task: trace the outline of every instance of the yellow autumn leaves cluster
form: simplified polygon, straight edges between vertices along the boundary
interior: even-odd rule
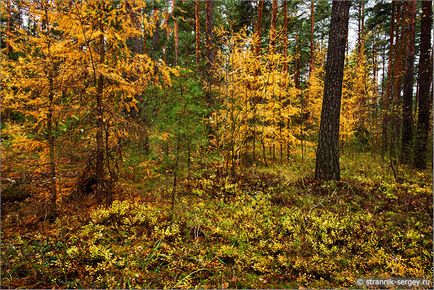
[[[80,126],[87,136],[94,135],[94,120],[101,118],[104,124],[108,143],[115,144],[120,137],[119,132],[125,132],[130,125],[127,121],[129,114],[137,108],[137,98],[146,87],[152,85],[170,85],[170,76],[177,73],[177,69],[168,67],[163,61],[154,61],[143,49],[137,50],[131,47],[132,40],[142,40],[152,35],[157,22],[154,16],[150,17],[143,13],[147,2],[133,0],[116,2],[110,1],[35,1],[28,0],[21,3],[21,8],[28,16],[28,27],[22,26],[8,33],[7,42],[12,51],[3,49],[1,54],[2,78],[2,113],[9,125],[4,128],[6,134],[17,136],[17,127],[21,130],[20,136],[30,136],[34,142],[49,142],[50,136],[57,140],[64,133],[74,130],[74,126]],[[101,97],[102,109],[98,112],[96,102],[98,91],[98,82],[103,79]],[[37,147],[30,145],[29,151]]]

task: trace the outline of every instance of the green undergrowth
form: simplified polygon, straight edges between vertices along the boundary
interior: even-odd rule
[[[68,225],[72,217],[64,216],[57,219],[52,235],[30,234],[11,234],[2,237],[2,282],[4,287],[127,288],[240,288],[357,287],[355,281],[362,277],[413,277],[430,279],[432,275],[432,195],[429,172],[413,173],[407,171],[402,183],[395,183],[392,177],[384,178],[384,169],[372,165],[372,169],[359,167],[352,176],[344,172],[342,182],[319,182],[309,178],[309,174],[297,179],[289,178],[282,167],[263,169],[243,174],[235,183],[227,179],[203,178],[193,181],[190,189],[178,194],[173,213],[170,204],[138,201],[115,201],[110,208],[97,208],[90,213],[90,218],[73,231]],[[351,160],[344,160],[349,167],[358,168]]]

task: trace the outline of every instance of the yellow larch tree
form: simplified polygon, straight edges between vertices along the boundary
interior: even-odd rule
[[[218,101],[220,107],[212,114],[212,121],[216,136],[214,145],[218,148],[223,158],[222,166],[233,175],[237,166],[241,163],[255,162],[254,158],[257,141],[261,149],[263,162],[267,165],[267,148],[274,162],[276,158],[276,148],[280,151],[280,159],[283,159],[283,148],[285,144],[294,143],[293,128],[287,126],[286,121],[297,112],[291,100],[295,98],[295,90],[289,75],[282,69],[290,58],[275,52],[265,55],[256,55],[253,49],[253,37],[247,36],[246,30],[233,34],[220,29],[216,32],[223,41],[223,48],[217,53],[215,73],[218,81],[213,88],[220,97]]]
[[[8,42],[16,57],[10,58],[6,53],[2,53],[2,77],[3,81],[2,100],[2,111],[9,111],[19,115],[24,122],[16,122],[10,119],[4,133],[12,137],[11,144],[11,154],[20,152],[28,154],[32,152],[37,158],[32,162],[37,172],[46,172],[48,166],[49,175],[51,209],[49,213],[51,217],[55,216],[57,195],[57,175],[56,148],[59,124],[71,111],[64,110],[67,102],[62,93],[71,79],[62,74],[65,65],[62,47],[57,44],[61,41],[61,33],[57,28],[55,24],[58,11],[50,1],[21,1],[22,9],[27,9],[29,15],[32,15],[33,24],[31,30],[20,27],[16,29],[14,35],[10,35]]]
[[[23,31],[12,41],[12,48],[21,54],[17,60],[7,59],[3,53],[2,60],[6,69],[2,78],[7,81],[3,100],[4,106],[31,116],[35,120],[36,126],[45,132],[45,141],[50,144],[50,160],[54,160],[55,134],[54,122],[58,126],[69,117],[57,113],[62,108],[83,127],[77,138],[68,138],[81,143],[78,147],[88,152],[82,167],[90,170],[84,174],[95,174],[98,196],[105,196],[107,204],[112,200],[112,184],[116,179],[116,167],[112,161],[121,141],[135,125],[127,120],[136,110],[137,96],[150,84],[158,86],[170,85],[170,76],[177,73],[177,69],[168,67],[163,61],[155,61],[143,51],[137,51],[129,46],[129,39],[150,37],[155,29],[155,23],[143,12],[147,2],[133,0],[117,2],[105,0],[93,1],[24,1],[30,15],[37,21],[37,32]],[[54,166],[52,177],[56,175]],[[140,18],[139,25],[136,17]]]

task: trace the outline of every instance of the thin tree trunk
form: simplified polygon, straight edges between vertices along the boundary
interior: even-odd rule
[[[411,156],[413,136],[413,96],[414,74],[415,33],[416,9],[416,0],[412,0],[407,2],[403,2],[407,5],[406,30],[406,58],[405,71],[403,95],[402,112],[402,123],[401,156],[400,161],[406,164],[410,163],[412,159]]]
[[[283,40],[284,45],[283,46],[284,52],[283,50],[284,60],[284,65],[283,69],[285,74],[285,90],[289,89],[288,88],[289,73],[288,56],[288,36],[289,38],[288,29],[288,21],[289,23],[288,14],[288,6],[287,1],[283,1],[283,16],[284,20],[283,35],[284,39]],[[285,120],[283,116],[281,116],[280,125],[280,134],[283,136],[283,135],[282,132],[285,125]],[[286,143],[287,151],[286,149],[287,155],[287,161],[289,161],[289,153],[290,149],[289,138],[287,138]],[[283,155],[283,145],[282,143],[281,146],[281,155]],[[288,133],[289,131],[289,119],[288,121]],[[281,142],[283,143],[283,137],[282,138]],[[281,158],[282,162],[283,160],[283,156]]]
[[[430,58],[431,44],[431,40],[432,18],[433,14],[432,9],[432,1],[422,1],[422,8],[421,30],[420,43],[420,48],[419,75],[418,79],[419,85],[418,114],[414,161],[414,167],[421,169],[425,169],[427,166],[427,155],[428,135],[430,124],[430,110],[432,106],[431,102],[432,74],[432,59]]]
[[[53,109],[54,105],[53,84],[53,79],[51,75],[49,78],[49,106],[47,122],[47,129],[49,148],[50,170],[50,179],[51,197],[52,213],[51,211],[52,216],[55,216],[56,210],[57,191],[56,184],[56,171],[55,148],[55,141],[53,129]]]
[[[159,32],[158,13],[158,9],[155,2],[154,1],[153,14],[155,26],[155,28],[153,36],[153,51],[156,52],[158,48],[159,40]]]
[[[214,23],[213,10],[214,1],[212,0],[205,0],[206,20],[206,42],[207,60],[207,64],[211,67],[214,63],[214,57],[213,38],[213,27]]]
[[[310,38],[310,55],[309,72],[309,76],[312,76],[312,74],[315,68],[314,59],[315,59],[314,37],[315,24],[314,19],[314,1],[316,0],[311,0],[311,7],[310,11],[311,15],[310,20],[311,31]]]
[[[259,0],[258,5],[258,11],[256,24],[255,31],[256,42],[254,46],[255,46],[254,51],[255,56],[258,56],[260,51],[261,43],[261,35],[262,19],[264,3],[264,0]]]
[[[178,183],[178,175],[179,159],[179,155],[180,137],[178,133],[176,144],[176,149],[175,154],[176,154],[174,167],[173,172],[173,184],[171,196],[171,218],[173,218],[175,205],[175,201]]]
[[[107,123],[106,121],[105,132],[105,156],[106,168],[109,176],[109,180],[106,184],[105,190],[106,200],[106,206],[108,207],[112,204],[113,196],[113,189],[114,175],[110,165],[110,157],[109,138],[109,134],[110,130],[108,121]]]
[[[389,43],[388,61],[387,72],[387,80],[386,91],[383,95],[382,112],[383,116],[382,125],[382,156],[384,157],[385,154],[390,145],[389,142],[389,134],[388,130],[389,126],[390,110],[390,102],[392,98],[393,93],[394,73],[394,54],[396,48],[394,43],[395,25],[395,3],[393,0],[392,4],[392,8],[390,24]],[[383,73],[384,76],[384,70]]]
[[[300,60],[301,55],[301,50],[299,42],[299,37],[298,32],[296,32],[295,39],[295,66],[294,81],[295,87],[296,89],[300,89],[300,70],[301,65]]]
[[[174,19],[174,29],[175,47],[175,65],[178,65],[179,47],[179,38],[178,23],[177,19]]]
[[[391,105],[392,105],[390,123],[391,130],[390,139],[390,150],[389,154],[394,163],[397,162],[399,155],[399,148],[401,128],[401,113],[400,109],[402,85],[404,71],[405,43],[404,35],[405,36],[402,18],[404,17],[404,5],[397,1],[396,21],[397,27],[395,31],[395,39],[396,37],[394,72],[394,84]]]
[[[363,47],[364,21],[364,8],[365,4],[364,1],[366,0],[357,0],[359,1],[359,5],[358,24],[358,40],[357,47],[358,55],[360,56],[362,45]]]
[[[7,8],[7,19],[6,36],[7,40],[6,41],[6,56],[9,57],[11,52],[11,47],[10,45],[12,33],[11,35],[11,0],[7,0],[7,4],[6,2]]]
[[[294,70],[295,68],[294,77],[294,85],[297,90],[301,89],[300,83],[301,67],[301,50],[299,42],[299,35],[297,30],[295,37],[295,59]],[[300,110],[300,144],[302,156],[302,161],[304,161],[304,111],[305,107],[306,107],[304,95],[297,92],[297,98],[300,98],[300,105],[301,103]]]
[[[260,52],[261,44],[262,19],[264,3],[264,0],[259,0],[258,5],[257,21],[256,22],[254,36],[254,57],[258,57]],[[254,163],[256,160],[256,123],[257,119],[256,114],[257,114],[256,105],[258,101],[259,97],[256,93],[258,89],[256,82],[253,88],[255,95],[252,102],[253,110],[253,114],[252,145],[252,158]],[[255,79],[259,72],[257,67],[254,72]]]
[[[200,13],[199,15],[200,9],[200,0],[196,0],[195,3],[195,49],[196,63],[197,67],[200,61]]]
[[[272,0],[272,12],[270,24],[270,28],[269,45],[269,50],[271,54],[274,54],[275,50],[276,30],[276,26],[278,10],[278,1],[276,0]]]
[[[57,190],[56,173],[55,147],[55,140],[53,126],[53,120],[54,98],[54,83],[53,78],[54,68],[52,62],[50,70],[48,75],[49,87],[49,93],[48,98],[49,104],[47,118],[47,131],[49,147],[50,176],[51,208],[50,216],[55,218],[56,214]],[[48,7],[45,5],[45,33],[48,37],[49,32],[49,26]],[[48,53],[51,54],[51,43],[52,42],[48,41]],[[9,6],[10,4],[8,0]],[[8,7],[10,10],[10,6]]]
[[[103,109],[102,104],[104,84],[104,76],[100,73],[98,77],[96,95],[96,168],[97,190],[97,194],[101,197],[103,193],[104,170],[103,131]],[[99,38],[100,52],[100,61],[99,59],[100,64],[104,64],[105,60],[104,32],[103,22],[101,18],[100,26],[100,30],[101,34]]]
[[[348,35],[349,12],[351,1],[342,1],[334,0],[332,6],[332,15],[326,66],[326,72],[324,86],[324,95],[322,107],[319,137],[316,160],[315,179],[340,180],[339,151],[339,129],[341,100],[343,76],[345,57],[345,51]]]

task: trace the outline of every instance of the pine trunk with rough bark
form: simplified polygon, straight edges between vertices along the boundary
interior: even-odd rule
[[[412,0],[407,2],[404,2],[407,7],[407,17],[404,18],[406,23],[406,57],[405,70],[403,94],[402,113],[402,128],[401,151],[401,162],[407,164],[411,162],[412,158],[411,158],[413,134],[413,94],[414,76],[415,42],[415,32],[416,10],[416,0]]]
[[[264,0],[259,0],[258,7],[257,22],[256,20],[255,33],[256,41],[254,45],[255,48],[254,49],[255,56],[259,55],[261,44],[261,35],[262,19],[264,3]]]
[[[422,4],[421,30],[420,43],[420,52],[419,71],[418,84],[419,82],[418,114],[414,161],[414,167],[421,169],[425,169],[427,166],[427,154],[428,136],[430,125],[431,98],[432,78],[432,59],[430,58],[431,44],[431,40],[432,18],[433,14],[432,7],[432,1],[423,1]]]
[[[393,63],[395,47],[394,41],[395,27],[395,2],[392,2],[392,7],[390,24],[389,43],[388,59],[387,72],[387,82],[385,92],[383,95],[382,104],[382,113],[383,117],[382,122],[382,156],[384,157],[390,145],[389,138],[390,133],[388,129],[389,125],[390,111],[390,103],[392,98],[393,92],[393,82],[394,78],[393,73],[394,61]]]
[[[324,93],[321,116],[319,138],[316,159],[315,179],[323,180],[340,180],[339,149],[339,130],[342,87],[346,45],[348,36],[349,10],[351,5],[351,1],[340,1],[334,0],[332,6],[331,27],[329,35],[327,58],[324,87]]]
[[[271,54],[273,54],[275,52],[276,32],[276,26],[278,10],[278,1],[276,0],[272,0],[272,12],[270,24],[270,30],[269,49]]]
[[[311,0],[311,4],[310,15],[311,13],[310,22],[311,29],[310,38],[310,55],[309,72],[309,76],[311,76],[315,68],[315,64],[314,59],[315,59],[314,46],[314,27],[315,29],[314,14],[315,8],[314,4],[314,0]]]
[[[390,132],[389,137],[389,156],[392,163],[396,164],[399,157],[399,148],[401,128],[401,112],[400,107],[401,101],[401,94],[403,82],[404,68],[405,44],[405,36],[402,18],[404,15],[404,5],[400,2],[396,1],[396,20],[395,35],[396,41],[395,45],[394,58],[393,87],[391,103],[389,128]]]

